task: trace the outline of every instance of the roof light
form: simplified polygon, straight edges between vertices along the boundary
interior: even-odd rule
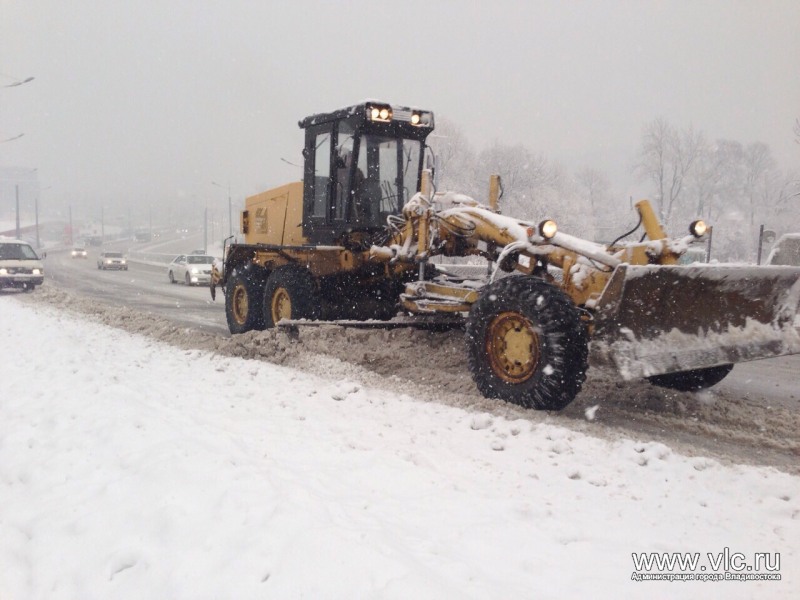
[[[413,111],[410,118],[410,124],[416,126],[420,126],[422,127],[431,125],[431,113],[424,111]]]
[[[368,108],[368,116],[370,120],[380,122],[391,122],[393,116],[391,107],[387,105],[370,105]]]
[[[558,230],[556,222],[548,219],[540,222],[538,227],[539,233],[543,238],[548,240],[554,237]]]

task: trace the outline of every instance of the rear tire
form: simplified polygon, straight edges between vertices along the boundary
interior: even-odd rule
[[[171,284],[176,284],[177,282],[172,271],[169,271],[169,280]]]
[[[477,302],[472,306],[466,325],[466,339],[469,369],[478,388],[484,396],[500,398],[526,408],[545,410],[560,410],[570,404],[581,389],[588,367],[588,335],[578,310],[569,297],[559,289],[537,278],[519,276],[504,278],[486,287]]]
[[[263,322],[267,328],[272,328],[282,319],[304,319],[317,320],[320,315],[320,298],[314,280],[310,272],[304,268],[292,266],[284,266],[273,271],[267,280],[263,296]]]
[[[263,319],[262,303],[263,291],[265,285],[263,274],[253,269],[246,269],[240,272],[236,272],[227,282],[225,288],[226,314],[229,330],[233,334],[240,334],[252,330],[263,330],[265,327]]]
[[[671,373],[653,376],[647,378],[650,383],[657,386],[672,389],[679,391],[698,391],[715,385],[720,382],[733,370],[733,364],[728,364],[708,368]]]

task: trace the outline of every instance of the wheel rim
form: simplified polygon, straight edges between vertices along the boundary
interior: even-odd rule
[[[276,324],[283,319],[291,319],[291,299],[286,289],[284,288],[277,288],[273,294],[271,301],[271,315],[273,323]]]
[[[247,291],[243,284],[238,284],[234,287],[232,299],[232,310],[235,321],[240,325],[244,325],[247,319],[249,307],[249,301]]]
[[[541,357],[539,349],[539,337],[531,321],[519,313],[511,312],[500,313],[489,324],[486,340],[486,349],[491,368],[495,375],[504,381],[511,383],[520,383],[529,379],[537,369]]]

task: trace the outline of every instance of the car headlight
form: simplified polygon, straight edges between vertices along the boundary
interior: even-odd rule
[[[548,219],[540,222],[538,227],[540,235],[544,238],[548,240],[554,237],[558,230],[556,222],[552,220]]]
[[[0,275],[7,275],[8,273],[7,269],[5,268],[0,268]]]
[[[191,270],[191,273],[194,274],[198,274],[199,272],[199,270],[195,267],[194,266]]]
[[[694,236],[698,238],[703,236],[707,232],[708,228],[707,224],[702,220],[695,220],[690,224],[689,229],[690,233]]]
[[[37,268],[33,268],[35,269],[32,269],[32,274],[35,275],[41,275],[41,270]]]
[[[122,259],[121,262],[121,264],[126,264],[126,259]]]

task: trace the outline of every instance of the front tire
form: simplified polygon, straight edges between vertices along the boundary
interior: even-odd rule
[[[484,396],[500,398],[526,408],[545,410],[561,410],[573,401],[585,380],[588,367],[588,334],[577,309],[570,298],[559,289],[537,278],[517,276],[502,279],[486,287],[471,309],[466,325],[466,337],[469,369],[478,388]]]
[[[169,280],[171,284],[176,284],[177,282],[172,271],[169,271]]]
[[[680,391],[698,391],[715,385],[720,382],[733,370],[733,364],[727,364],[708,368],[685,371],[652,376],[647,378],[650,383],[657,386]]]
[[[225,287],[226,314],[229,330],[232,334],[238,334],[253,330],[261,330],[265,328],[263,318],[262,303],[264,280],[262,274],[252,269],[246,269],[231,276]]]
[[[277,269],[270,274],[265,287],[263,299],[263,320],[267,328],[273,328],[281,319],[318,319],[320,314],[320,304],[318,292],[312,275],[304,268],[292,266],[285,266]]]

